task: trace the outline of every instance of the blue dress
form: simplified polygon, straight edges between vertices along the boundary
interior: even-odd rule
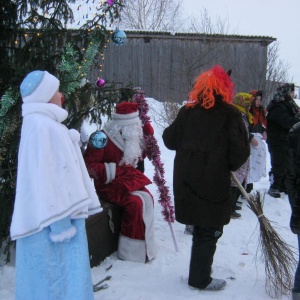
[[[72,239],[55,243],[50,240],[50,230],[49,226],[42,231],[23,238],[17,239],[16,258],[15,295],[15,300],[89,300],[94,299],[89,259],[88,248],[85,226],[85,219],[72,220],[72,225],[76,227],[77,233]]]

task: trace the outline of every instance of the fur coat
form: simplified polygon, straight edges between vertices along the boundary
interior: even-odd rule
[[[184,224],[218,227],[229,223],[231,210],[230,189],[231,180],[230,175],[230,171],[235,171],[246,161],[250,153],[248,135],[241,114],[233,105],[225,103],[220,100],[216,102],[214,107],[210,109],[205,109],[199,106],[189,109],[182,107],[173,123],[163,131],[163,139],[165,144],[168,149],[176,151],[174,164],[173,183],[175,207],[175,213],[177,221]]]

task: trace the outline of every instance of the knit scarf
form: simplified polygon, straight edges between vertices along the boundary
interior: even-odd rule
[[[252,124],[253,124],[253,115],[243,107],[240,106],[236,104],[233,104],[240,112],[246,115],[249,123]]]

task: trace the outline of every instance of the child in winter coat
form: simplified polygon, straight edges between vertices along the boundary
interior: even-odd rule
[[[59,80],[48,72],[36,70],[30,73],[24,78],[20,88],[23,102],[22,109],[23,121],[21,131],[21,137],[19,149],[16,194],[13,214],[10,232],[12,240],[16,240],[16,264],[15,287],[15,300],[22,300],[59,299],[68,300],[78,299],[85,300],[94,299],[85,226],[85,219],[90,215],[101,211],[100,203],[86,169],[79,146],[80,135],[75,129],[69,130],[61,123],[67,118],[68,112],[61,107],[63,98],[59,90]]]
[[[257,147],[258,143],[254,135],[249,133],[249,124],[253,124],[253,117],[249,111],[249,107],[253,98],[252,94],[244,93],[238,93],[234,98],[234,106],[241,112],[245,127],[248,133],[249,137],[249,141],[253,147]],[[241,218],[241,214],[236,212],[236,210],[241,210],[241,206],[239,206],[237,202],[239,197],[241,193],[235,182],[231,179],[231,190],[232,208],[231,219]],[[249,164],[249,157],[244,164],[237,170],[234,173],[236,177],[242,185],[246,188],[250,165]]]

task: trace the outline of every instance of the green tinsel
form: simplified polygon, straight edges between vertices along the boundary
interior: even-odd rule
[[[1,117],[5,116],[8,111],[17,101],[19,96],[13,88],[9,88],[4,94],[1,99],[0,104],[0,117]]]
[[[60,62],[59,69],[62,73],[63,79],[63,83],[64,83],[61,87],[61,91],[64,92],[65,96],[67,97],[73,93],[78,88],[80,83],[78,80],[79,70],[78,72],[79,67],[78,58],[78,54],[74,49],[72,45],[73,44],[68,43],[66,46],[65,51],[62,55],[61,64]]]
[[[4,94],[1,99],[0,102],[0,144],[2,149],[3,145],[7,142],[6,138],[8,134],[8,132],[11,128],[12,124],[12,119],[9,113],[11,109],[14,109],[17,102],[20,96],[20,95],[15,89],[11,88],[9,88]]]
[[[61,91],[64,92],[67,97],[76,91],[76,89],[80,88],[84,79],[88,74],[101,45],[105,36],[102,31],[96,31],[90,34],[89,43],[87,48],[85,52],[81,63],[79,63],[79,52],[75,51],[74,47],[70,42],[66,46],[65,51],[62,56],[61,62],[59,66],[59,71],[62,72],[63,78],[63,84],[61,87]]]
[[[105,34],[101,31],[95,30],[90,36],[89,42],[90,41],[89,45],[86,50],[85,53],[82,64],[81,73],[85,76],[88,74],[90,69],[94,62],[94,60],[99,51],[100,46],[103,42],[103,39],[105,39]]]

